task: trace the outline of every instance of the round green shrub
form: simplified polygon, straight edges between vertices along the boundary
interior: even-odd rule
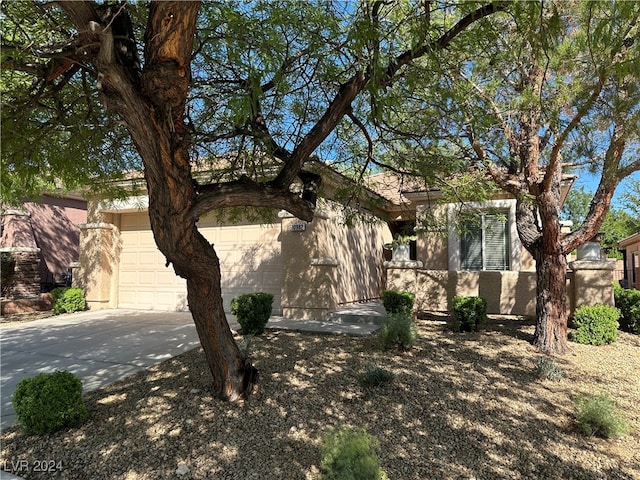
[[[243,334],[248,335],[255,335],[263,333],[272,311],[273,295],[269,293],[261,292],[244,294],[234,298],[231,302],[231,313],[237,317],[237,320],[242,329]]]
[[[575,330],[572,334],[572,339],[578,343],[596,345],[601,345],[613,343],[617,337],[619,311],[614,307],[607,305],[596,305],[592,306],[583,306],[576,309],[574,313],[573,326]]]
[[[26,433],[40,435],[53,432],[61,428],[79,426],[87,416],[87,410],[82,397],[82,382],[78,377],[67,371],[58,371],[50,374],[44,373],[21,380],[17,386],[13,399],[13,404],[18,420],[25,428]]]
[[[619,321],[621,330],[634,334],[640,335],[640,290],[630,289],[624,289],[618,285],[614,285],[614,295],[616,307],[620,310],[620,317]]]
[[[54,289],[50,292],[53,300],[53,313],[56,315],[63,313],[69,313],[86,310],[86,301],[83,289],[66,287],[59,287]]]
[[[322,445],[322,456],[320,466],[323,472],[322,480],[380,480],[386,477],[381,467],[377,452],[379,447],[376,439],[367,433],[365,429],[346,428],[332,429],[324,435]]]
[[[380,342],[383,349],[389,349],[395,347],[401,350],[407,350],[414,345],[417,339],[417,330],[413,319],[406,313],[394,313],[388,314],[384,317],[384,322],[381,327],[379,335]]]
[[[487,319],[487,302],[483,297],[463,296],[455,296],[452,301],[454,325],[454,330],[463,332],[468,331],[476,331]]]
[[[409,292],[390,290],[385,290],[382,294],[383,305],[387,313],[393,314],[394,313],[405,313],[411,315],[413,308],[415,295]]]

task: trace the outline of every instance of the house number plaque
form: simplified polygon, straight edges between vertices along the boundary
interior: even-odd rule
[[[291,231],[305,231],[306,229],[306,223],[298,222],[300,223],[295,223],[291,225]]]

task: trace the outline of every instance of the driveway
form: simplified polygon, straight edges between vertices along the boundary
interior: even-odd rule
[[[0,372],[1,428],[13,425],[16,419],[12,404],[12,397],[19,380],[43,372],[53,372],[57,370],[67,370],[77,375],[82,379],[85,392],[94,390],[194,348],[200,344],[189,312],[164,312],[121,310],[107,310],[57,316],[25,323],[0,326]],[[230,319],[232,327],[238,328],[234,321]]]

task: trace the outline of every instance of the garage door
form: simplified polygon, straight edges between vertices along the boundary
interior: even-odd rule
[[[201,219],[200,231],[215,247],[221,262],[223,301],[228,312],[231,299],[240,294],[258,291],[265,291],[274,294],[274,313],[281,313],[280,301],[282,278],[281,248],[279,240],[280,224],[270,225],[243,224],[218,226],[213,219]],[[165,258],[157,248],[151,231],[147,213],[122,213],[121,218],[121,249],[119,273],[118,304],[120,308],[164,310],[187,310],[186,281],[175,275],[172,266],[165,267]]]

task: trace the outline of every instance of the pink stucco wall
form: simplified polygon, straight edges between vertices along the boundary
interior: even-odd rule
[[[80,224],[87,222],[87,201],[77,198],[59,198],[47,195],[43,195],[40,203],[26,202],[22,205],[22,210],[29,214],[25,216],[7,215],[3,219],[2,247],[34,247],[40,249],[40,262],[39,269],[42,283],[62,283],[62,274],[66,272],[72,262],[78,261],[79,253]]]

